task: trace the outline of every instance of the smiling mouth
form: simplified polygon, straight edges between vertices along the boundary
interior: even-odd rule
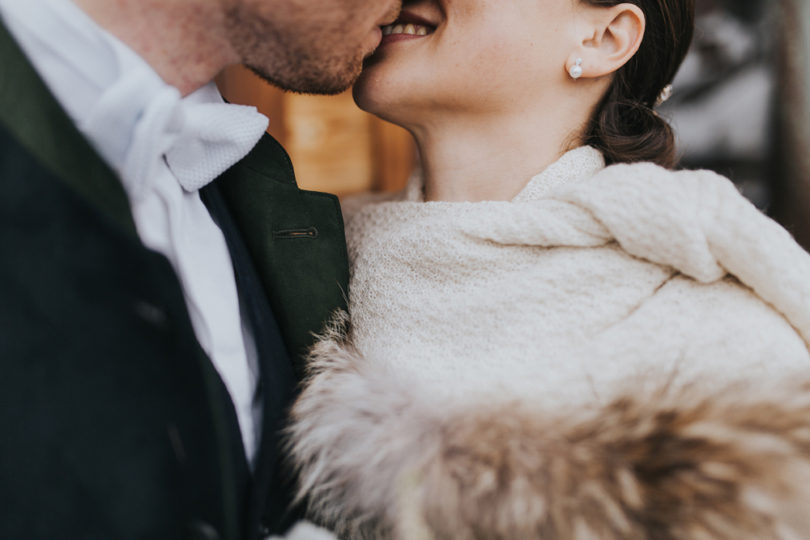
[[[408,23],[406,24],[399,23],[390,25],[382,27],[383,36],[399,35],[422,36],[426,36],[433,32],[433,28],[425,25]]]
[[[403,11],[397,20],[390,24],[381,27],[383,38],[383,42],[397,41],[403,39],[411,39],[423,37],[430,35],[436,30],[436,26],[432,22],[412,13]]]

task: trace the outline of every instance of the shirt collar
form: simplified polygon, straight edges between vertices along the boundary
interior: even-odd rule
[[[155,181],[157,169],[165,159],[175,177],[188,192],[198,189],[215,178],[247,154],[261,137],[267,126],[267,119],[254,108],[225,104],[213,83],[183,99],[177,89],[165,83],[147,63],[122,42],[102,28],[69,0],[44,0],[38,1],[0,0],[0,15],[57,100],[107,163],[118,172],[130,198],[137,198]]]

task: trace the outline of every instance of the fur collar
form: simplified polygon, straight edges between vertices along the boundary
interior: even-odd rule
[[[307,387],[295,407],[289,435],[289,454],[300,475],[300,496],[307,499],[310,517],[338,532],[342,537],[356,539],[506,539],[523,538],[620,540],[645,538],[735,540],[742,538],[800,539],[810,536],[810,402],[808,381],[757,389],[731,387],[713,392],[690,388],[675,390],[662,381],[654,391],[640,395],[633,387],[616,393],[606,406],[549,412],[527,400],[502,399],[485,403],[444,402],[361,358],[343,339],[345,316],[314,350]]]

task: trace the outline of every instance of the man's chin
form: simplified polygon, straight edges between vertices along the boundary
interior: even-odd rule
[[[361,67],[358,62],[358,66],[338,73],[320,72],[310,74],[302,72],[292,73],[287,76],[281,76],[277,74],[271,74],[266,70],[252,66],[247,66],[257,75],[268,83],[285,91],[302,94],[327,95],[336,95],[344,92],[350,88],[360,75]]]

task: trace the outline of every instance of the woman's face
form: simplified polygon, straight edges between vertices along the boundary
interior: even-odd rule
[[[576,46],[577,0],[405,0],[401,17],[396,24],[385,28],[383,42],[366,64],[365,70],[355,88],[355,99],[361,108],[407,127],[417,127],[430,121],[434,113],[487,114],[518,114],[527,107],[553,106],[554,101],[570,84],[566,71],[566,63]]]

